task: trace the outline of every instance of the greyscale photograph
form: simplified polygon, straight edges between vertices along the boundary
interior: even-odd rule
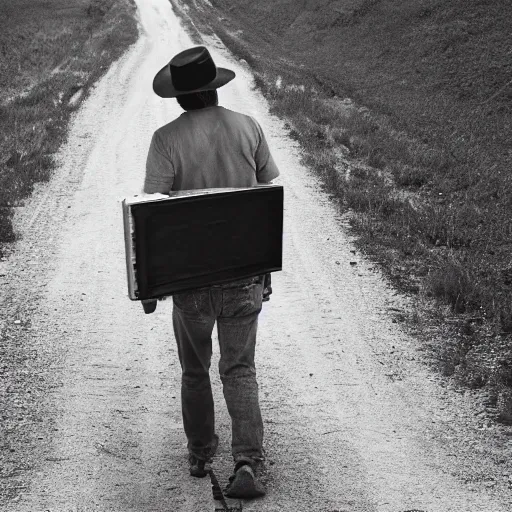
[[[0,512],[510,512],[512,508],[512,3],[508,0],[0,0]]]

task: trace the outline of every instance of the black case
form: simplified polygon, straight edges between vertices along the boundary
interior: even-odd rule
[[[282,269],[283,197],[283,187],[275,185],[238,189],[211,189],[176,192],[169,196],[145,196],[123,200],[123,207],[129,296],[133,300],[158,298],[211,285],[224,283],[277,271]]]

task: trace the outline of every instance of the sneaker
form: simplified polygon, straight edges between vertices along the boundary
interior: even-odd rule
[[[243,463],[243,465],[237,464],[235,467],[235,472],[229,479],[229,483],[225,490],[225,495],[230,498],[249,499],[260,497],[265,495],[265,490],[263,486],[256,477],[253,469],[249,463]]]
[[[207,475],[209,470],[206,466],[207,462],[204,460],[199,459],[193,455],[189,455],[189,467],[190,475],[195,477],[202,478]]]

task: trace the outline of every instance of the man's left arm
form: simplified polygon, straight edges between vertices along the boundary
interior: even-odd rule
[[[174,170],[173,165],[167,153],[157,132],[155,132],[152,138],[147,158],[146,167],[146,171],[143,192],[148,194],[157,193],[167,194],[171,191],[174,180]]]
[[[271,154],[264,134],[259,124],[255,121],[258,133],[259,139],[255,154],[256,172],[257,183],[270,183],[271,181],[279,176],[279,171],[275,163]]]

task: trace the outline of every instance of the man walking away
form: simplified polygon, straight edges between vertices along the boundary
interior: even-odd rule
[[[212,350],[212,329],[217,321],[220,352],[219,370],[225,399],[232,423],[232,452],[235,464],[226,492],[227,496],[237,498],[255,498],[265,493],[258,476],[264,458],[263,441],[263,426],[259,404],[255,365],[254,361],[258,316],[262,306],[263,292],[263,279],[258,277],[177,294],[173,298],[173,324],[182,371],[182,409],[184,428],[188,442],[190,474],[197,477],[205,477],[219,442],[215,429],[214,407],[209,372]],[[175,98],[185,111],[175,120],[156,130],[151,141],[147,162],[144,193],[166,193],[171,191],[208,188],[249,187],[262,183],[269,183],[280,174],[271,155],[261,127],[253,118],[218,106],[217,88],[222,87],[236,76],[232,70],[217,68],[206,47],[199,46],[180,52],[155,77],[153,87],[156,94],[164,98]]]

